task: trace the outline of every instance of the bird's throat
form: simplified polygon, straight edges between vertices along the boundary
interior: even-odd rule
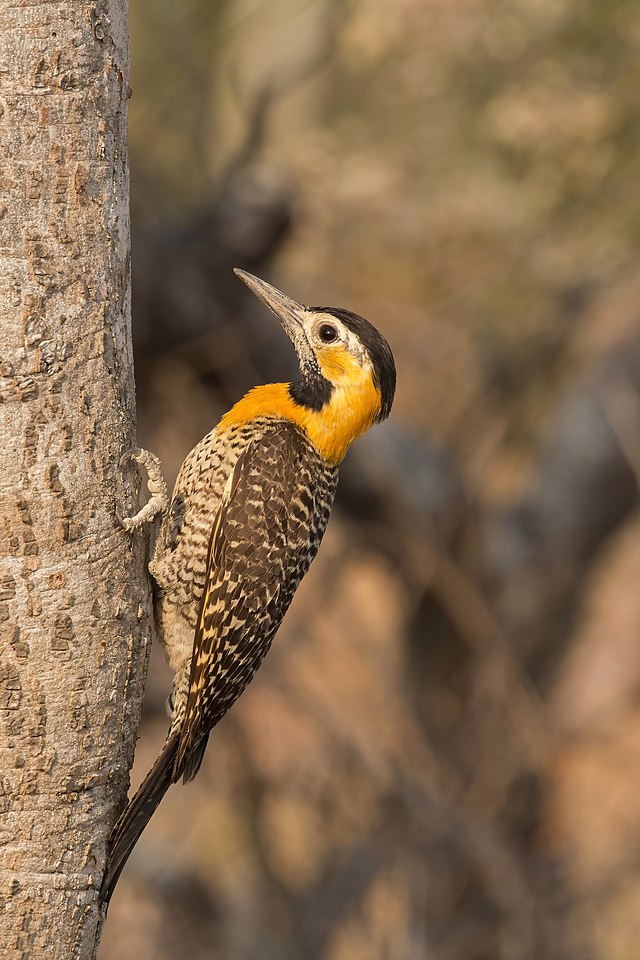
[[[328,400],[319,410],[299,401],[292,395],[291,384],[285,383],[271,384],[255,387],[233,407],[221,420],[218,429],[222,431],[240,426],[258,417],[279,418],[293,422],[305,432],[324,460],[333,465],[339,464],[353,441],[369,429],[380,411],[380,396],[370,379],[346,388],[334,385]]]

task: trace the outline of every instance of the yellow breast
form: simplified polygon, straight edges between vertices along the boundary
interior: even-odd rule
[[[373,382],[370,371],[366,371],[352,358],[336,352],[335,356],[324,356],[322,364],[323,374],[331,381],[334,387],[330,400],[321,411],[315,411],[294,401],[289,392],[289,383],[278,383],[255,387],[221,419],[218,430],[221,431],[247,423],[258,417],[287,418],[304,430],[322,457],[330,464],[337,465],[342,461],[351,443],[369,429],[380,412],[380,394]]]

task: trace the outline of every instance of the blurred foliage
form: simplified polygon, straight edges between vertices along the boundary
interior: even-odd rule
[[[300,300],[347,305],[373,320],[389,336],[399,365],[399,391],[392,421],[356,446],[345,465],[340,499],[322,550],[257,680],[214,734],[202,772],[192,787],[170,791],[128,867],[111,906],[102,959],[188,956],[262,960],[636,960],[640,909],[640,751],[640,617],[637,494],[640,471],[640,340],[638,326],[640,3],[636,0],[322,0],[309,4],[239,0],[131,0],[134,97],[131,102],[134,301],[141,443],[161,455],[170,480],[184,455],[237,396],[255,382],[291,375],[292,357],[278,330],[230,274],[233,263],[267,276]],[[156,656],[133,781],[141,780],[163,737],[167,673]]]

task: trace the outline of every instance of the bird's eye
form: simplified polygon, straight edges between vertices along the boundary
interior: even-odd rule
[[[335,341],[338,337],[338,331],[332,324],[323,324],[319,329],[319,336],[322,342],[327,344]]]

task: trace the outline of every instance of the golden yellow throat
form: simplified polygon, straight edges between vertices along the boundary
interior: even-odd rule
[[[222,431],[249,422],[259,416],[289,419],[303,429],[326,462],[336,465],[342,461],[351,443],[368,430],[375,420],[380,410],[381,398],[369,371],[361,370],[361,376],[345,385],[334,383],[334,389],[329,403],[320,411],[316,411],[295,402],[289,394],[289,383],[278,383],[255,387],[221,419],[218,430]],[[328,365],[321,364],[327,372]]]

